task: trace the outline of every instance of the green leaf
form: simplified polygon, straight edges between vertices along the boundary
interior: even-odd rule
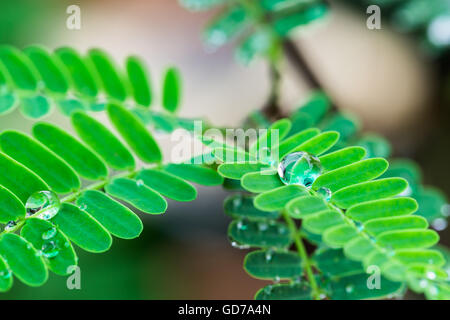
[[[303,284],[292,283],[294,284],[279,284],[269,285],[259,290],[258,291],[255,296],[255,300],[311,300],[311,289]]]
[[[132,88],[134,99],[137,103],[143,106],[148,107],[152,104],[152,93],[148,73],[144,63],[139,57],[129,56],[126,61],[126,67],[128,78]]]
[[[329,149],[338,141],[339,137],[339,132],[328,131],[330,132],[325,132],[318,135],[308,140],[292,150],[288,153],[302,151],[310,153],[314,155],[319,155],[323,153]]]
[[[52,92],[56,93],[63,94],[67,92],[69,88],[69,83],[67,77],[64,73],[65,68],[63,64],[48,53],[48,51],[42,47],[38,46],[29,46],[23,51],[33,63],[40,75],[45,84],[46,89],[50,90]]]
[[[357,119],[351,115],[347,114],[340,113],[336,113],[326,120],[323,126],[322,130],[330,131],[331,130],[339,132],[340,136],[340,141],[346,141],[358,132],[360,125]]]
[[[331,286],[332,298],[335,300],[351,300],[374,299],[380,299],[400,292],[403,288],[403,282],[393,282],[381,276],[380,281],[381,285],[379,289],[374,288],[370,289],[367,284],[368,278],[371,275],[364,273],[353,275],[335,280],[336,281],[331,282]]]
[[[322,187],[328,188],[333,192],[343,188],[354,184],[371,180],[381,175],[388,167],[388,163],[385,159],[379,158],[370,159],[364,160],[330,171],[318,177],[313,184],[313,189],[316,190]]]
[[[357,184],[341,189],[332,195],[331,201],[338,206],[345,209],[350,207],[359,203],[390,197],[397,195],[406,189],[408,185],[406,180],[399,178],[387,178],[378,180]]]
[[[99,191],[93,190],[89,190],[82,193],[82,194],[77,200],[77,205],[93,217],[105,228],[110,232],[117,237],[125,239],[131,239],[139,236],[143,229],[143,225],[139,217],[128,208]]]
[[[15,110],[15,109],[18,105],[18,100],[15,94],[8,92],[4,88],[3,90],[1,84],[0,86],[0,115],[5,115]],[[2,91],[6,91],[7,92],[2,92]]]
[[[290,216],[297,219],[304,218],[310,215],[324,211],[328,209],[328,205],[323,198],[316,196],[312,196],[306,195],[292,200],[286,205],[286,209]]]
[[[71,135],[67,133],[63,130],[49,123],[39,123],[34,125],[32,130],[34,137],[51,150],[63,159],[81,176],[87,179],[94,180],[103,179],[108,176],[108,170],[104,162],[94,153]]]
[[[284,15],[278,19],[273,22],[273,26],[275,30],[279,35],[283,37],[287,36],[290,31],[299,26],[307,24],[311,22],[324,16],[328,11],[327,5],[320,3],[310,5],[307,9],[293,13],[294,14]]]
[[[248,173],[243,176],[241,182],[242,186],[247,190],[251,192],[257,193],[269,191],[273,189],[281,187],[284,185],[279,178],[278,174],[269,174],[269,170],[263,174],[260,172]]]
[[[111,121],[127,143],[140,159],[147,163],[158,162],[162,161],[162,155],[158,145],[152,136],[139,119],[129,111],[123,107],[116,104],[108,104],[107,109],[108,114]]]
[[[432,188],[427,187],[425,188],[421,188],[412,195],[418,203],[419,207],[417,214],[425,217],[428,221],[432,221],[438,218],[444,218],[442,208],[447,204],[447,200],[445,195],[439,190]]]
[[[410,198],[394,198],[390,199],[387,199],[371,201],[355,205],[351,207],[347,210],[346,215],[357,221],[364,222],[374,219],[381,218],[391,217],[396,216],[402,216],[411,214],[416,211],[418,207],[417,203],[414,199]]]
[[[124,178],[113,179],[113,181],[105,186],[105,191],[112,196],[129,203],[138,209],[146,213],[153,214],[160,214],[166,211],[167,207],[167,202],[161,195],[138,181]]]
[[[345,244],[358,235],[357,229],[353,226],[346,224],[343,224],[330,228],[325,231],[323,235],[323,241],[329,246],[333,248],[339,248],[344,246]]]
[[[282,119],[275,122],[252,144],[249,149],[249,153],[254,155],[259,153],[257,151],[261,151],[262,149],[266,149],[270,150],[278,145],[281,140],[287,135],[290,130],[291,126],[291,121],[288,119]]]
[[[244,163],[248,162],[252,163],[256,163],[256,157],[243,150],[233,148],[214,148],[213,150],[213,154],[216,158],[222,162],[227,163]]]
[[[21,98],[20,109],[22,113],[25,116],[31,119],[36,119],[42,117],[50,112],[50,102],[45,96],[41,95],[37,95],[35,96],[29,96]]]
[[[9,290],[12,287],[13,283],[12,271],[9,269],[7,264],[4,259],[0,256],[0,292],[5,292]]]
[[[162,104],[165,110],[169,111],[171,113],[175,113],[179,107],[181,96],[181,78],[179,72],[176,68],[170,68],[166,70],[163,82]]]
[[[281,159],[289,153],[298,146],[311,139],[319,134],[319,129],[313,128],[309,128],[298,133],[281,142],[278,147],[279,158]]]
[[[361,236],[353,239],[347,243],[344,247],[344,251],[346,256],[354,260],[361,261],[374,250],[376,249],[373,241],[366,238],[366,237]]]
[[[134,158],[128,149],[125,148],[118,138],[111,133],[104,125],[86,114],[80,112],[76,112],[71,116],[72,123],[76,131],[83,141],[88,145],[108,163],[112,167],[119,170],[129,170],[134,168],[135,164]]]
[[[302,227],[308,231],[315,234],[322,234],[328,229],[334,226],[345,223],[345,221],[341,213],[335,210],[325,210],[313,215],[306,216],[303,221]]]
[[[403,264],[407,265],[416,264],[422,263],[423,264],[433,265],[439,267],[445,265],[445,259],[441,252],[435,250],[419,249],[408,249],[404,250],[396,250],[395,254],[395,258]]]
[[[229,237],[235,241],[240,245],[255,247],[278,248],[286,248],[292,243],[293,239],[289,230],[286,224],[272,221],[268,222],[264,221],[260,221],[238,220],[239,221],[234,221],[229,225],[228,232]]]
[[[28,241],[15,234],[4,234],[0,239],[0,255],[6,260],[9,267],[15,276],[24,283],[30,286],[39,286],[46,282],[48,275],[43,259]]]
[[[33,218],[26,220],[26,223],[21,230],[21,236],[31,243],[36,248],[40,250],[44,258],[45,263],[52,272],[63,276],[68,274],[69,267],[77,265],[77,258],[73,248],[66,236],[59,231],[49,222],[41,219]]]
[[[33,172],[21,164],[5,154],[0,152],[0,168],[2,168],[2,174],[0,174],[0,185],[4,186],[13,193],[25,204],[30,195],[38,191],[49,190],[49,188],[43,180]]]
[[[305,188],[297,185],[290,185],[281,187],[262,193],[255,197],[254,202],[255,207],[261,210],[266,211],[271,211],[282,210],[287,203],[291,200],[298,197],[303,196],[308,194]]]
[[[98,93],[98,88],[95,77],[93,76],[92,65],[87,61],[83,60],[77,52],[74,49],[67,47],[56,49],[55,53],[66,67],[70,74],[72,82],[78,92],[89,97],[96,97]]]
[[[241,194],[238,194],[227,197],[224,202],[224,212],[233,217],[243,217],[251,219],[276,219],[280,215],[278,211],[266,212],[268,211],[262,211],[256,208],[253,203],[254,198],[249,196],[245,196]]]
[[[22,90],[31,91],[36,91],[38,82],[38,76],[36,71],[26,55],[19,50],[11,46],[7,45],[0,46],[0,63],[4,66],[13,82],[16,87]]]
[[[246,23],[248,17],[248,13],[243,7],[239,5],[235,5],[230,8],[227,8],[217,16],[213,20],[206,28],[204,34],[205,41],[209,44],[213,46],[218,47],[223,45],[230,40],[235,36],[242,30]]]
[[[188,164],[167,164],[164,168],[164,170],[183,179],[202,185],[209,186],[215,186],[223,184],[223,177],[219,175],[216,171],[209,168],[204,167],[200,165]]]
[[[370,234],[376,236],[384,232],[389,231],[395,230],[414,229],[425,229],[429,226],[427,220],[422,217],[414,215],[415,216],[405,216],[393,217],[374,219],[364,223],[364,230]]]
[[[0,223],[7,223],[10,221],[15,221],[20,218],[24,218],[26,214],[25,208],[23,204],[19,198],[6,188],[0,185]]]
[[[235,179],[240,180],[245,174],[253,172],[258,172],[262,170],[266,170],[271,168],[270,166],[260,163],[253,163],[255,164],[247,163],[234,163],[230,164],[227,163],[219,165],[217,171],[223,176],[230,179]]]
[[[265,251],[259,250],[261,251],[254,251],[247,254],[244,260],[244,268],[247,273],[255,278],[264,279],[288,279],[297,277],[302,274],[301,260],[298,254],[290,252],[278,252],[269,250]]]
[[[313,256],[313,260],[316,264],[320,271],[330,278],[339,278],[351,275],[360,273],[364,271],[362,264],[360,262],[352,261],[345,257],[343,251],[340,249],[323,249],[315,252]]]
[[[102,252],[106,251],[111,247],[112,241],[111,236],[106,229],[102,226],[90,215],[87,212],[72,204],[67,203],[63,203],[57,215],[54,216],[51,220],[67,237],[81,248],[87,251],[96,253],[97,252]]]
[[[323,167],[327,171],[331,171],[351,164],[363,159],[366,153],[364,149],[360,147],[347,147],[319,157],[319,159]]]
[[[439,241],[439,235],[433,230],[412,229],[410,230],[388,231],[381,234],[376,237],[376,240],[379,245],[389,247],[395,249],[418,249],[431,247]]]
[[[80,188],[81,183],[78,177],[71,167],[60,158],[40,143],[24,134],[17,131],[8,130],[0,133],[0,147],[4,152],[26,166],[41,177],[55,192],[64,193],[75,191]]]
[[[116,68],[111,58],[106,53],[99,49],[92,49],[88,51],[88,55],[96,69],[101,80],[103,85],[104,89],[109,96],[120,101],[124,101],[127,95],[126,89],[124,84],[122,80],[122,76],[118,73]]]
[[[391,146],[388,141],[384,138],[375,134],[366,134],[360,138],[356,144],[362,147],[366,150],[367,154],[367,158],[371,158],[378,157],[388,158],[391,154]]]
[[[150,169],[140,171],[136,177],[136,180],[142,180],[145,185],[163,195],[169,198],[173,199],[177,201],[191,201],[195,199],[197,195],[197,191],[192,185],[180,178],[167,172],[151,169]]]

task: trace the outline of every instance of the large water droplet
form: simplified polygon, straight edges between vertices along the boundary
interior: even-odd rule
[[[306,152],[296,152],[286,155],[278,166],[278,173],[281,180],[284,184],[288,185],[295,184],[302,185],[306,187],[310,187],[317,178],[321,175],[322,171],[322,166],[318,158]]]
[[[29,197],[26,203],[26,207],[27,217],[38,213],[37,217],[44,220],[48,220],[54,217],[58,212],[60,208],[60,202],[58,196],[54,192],[50,191],[40,191],[36,192]]]
[[[59,253],[59,246],[58,246],[56,241],[47,241],[43,243],[41,250],[42,254],[47,258],[52,258],[56,257]]]

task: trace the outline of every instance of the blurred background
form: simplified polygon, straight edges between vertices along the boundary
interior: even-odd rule
[[[213,53],[202,44],[201,31],[214,12],[193,14],[181,7],[176,0],[91,0],[87,1],[57,0],[1,0],[0,5],[0,44],[12,44],[20,48],[33,44],[42,44],[52,49],[62,46],[71,46],[83,52],[92,47],[99,47],[110,53],[120,65],[129,54],[141,56],[147,62],[156,90],[161,84],[160,76],[166,66],[175,65],[180,68],[184,82],[181,116],[206,118],[214,125],[236,127],[251,111],[261,108],[269,93],[268,69],[263,60],[256,60],[247,67],[235,62],[231,45]],[[450,125],[450,107],[449,54],[445,52],[429,52],[414,33],[399,32],[390,25],[382,12],[382,30],[369,30],[366,26],[366,5],[354,5],[355,1],[334,0],[331,15],[322,23],[295,33],[293,39],[333,100],[343,110],[351,112],[361,118],[364,129],[385,135],[394,144],[394,156],[408,157],[418,161],[424,172],[425,184],[439,187],[446,195],[450,195]],[[169,210],[162,216],[142,216],[145,226],[143,234],[138,239],[125,241],[115,238],[112,249],[106,253],[95,255],[78,250],[82,290],[67,290],[65,278],[50,274],[50,281],[40,288],[26,287],[17,281],[9,293],[0,295],[1,299],[249,299],[266,283],[248,277],[242,268],[244,252],[231,247],[226,235],[229,219],[223,214],[222,203],[228,193],[220,188],[199,188],[199,198],[191,203],[169,202]],[[283,69],[282,106],[287,111],[295,108],[310,93],[307,84],[287,63]],[[0,130],[12,128],[29,132],[33,122],[16,111],[0,118]],[[74,4],[81,6],[81,30],[66,29],[67,7]],[[68,121],[56,111],[45,119],[68,128]],[[450,244],[448,229],[441,232],[443,243]],[[166,155],[170,149],[170,143],[164,143]],[[161,141],[168,142],[167,137],[160,136]]]

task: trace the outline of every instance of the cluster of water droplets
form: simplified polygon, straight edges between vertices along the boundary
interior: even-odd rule
[[[310,188],[316,179],[322,174],[323,170],[320,160],[316,157],[306,152],[296,152],[286,155],[278,165],[278,174],[281,180],[284,184],[289,185],[293,184],[300,185]]]
[[[44,220],[48,220],[54,217],[59,211],[61,206],[60,201],[58,197],[54,192],[50,191],[39,191],[32,194],[28,199],[26,203],[26,211],[27,217],[38,213],[36,217]]]

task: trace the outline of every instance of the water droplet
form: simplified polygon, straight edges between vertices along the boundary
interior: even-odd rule
[[[79,209],[85,211],[87,209],[87,205],[83,203],[79,205]]]
[[[41,250],[42,254],[47,258],[52,258],[56,257],[59,253],[59,248],[56,241],[47,241],[43,243]]]
[[[54,192],[50,191],[40,191],[36,192],[29,197],[26,203],[26,207],[27,217],[38,213],[37,217],[44,220],[48,220],[54,217],[58,212],[60,208],[60,201],[58,197]]]
[[[281,278],[279,276],[275,276],[274,281],[274,283],[278,284],[279,282],[280,284]]]
[[[273,286],[271,285],[269,285],[264,288],[264,292],[267,294],[271,294]]]
[[[433,220],[431,224],[433,228],[437,231],[441,231],[447,228],[447,223],[446,219],[440,218],[436,218],[438,219]]]
[[[248,226],[241,220],[239,222],[238,220],[237,226],[238,230],[242,230],[243,231],[247,230]]]
[[[439,291],[437,287],[435,286],[430,286],[428,289],[428,293],[432,296],[437,296],[439,293]]]
[[[348,293],[352,293],[353,292],[355,288],[354,285],[350,284],[345,287],[345,291]]]
[[[242,203],[242,199],[239,197],[237,197],[233,199],[233,206],[235,207],[239,207]]]
[[[431,280],[432,280],[436,279],[436,273],[432,271],[428,271],[426,274],[426,277]]]
[[[238,242],[234,241],[232,241],[231,244],[233,248],[242,249],[248,249],[251,247],[248,245],[239,244]]]
[[[302,185],[306,187],[310,187],[317,178],[321,175],[322,171],[322,166],[318,158],[306,152],[295,152],[285,156],[278,166],[278,173],[281,180],[284,184],[288,185],[293,184],[297,184]]]
[[[54,227],[51,228],[43,233],[42,235],[42,239],[44,240],[48,240],[54,237],[57,233],[57,229]]]
[[[12,275],[12,274],[11,270],[7,269],[8,270],[4,270],[0,272],[0,277],[3,279],[9,279]]]
[[[140,179],[136,181],[136,185],[139,187],[144,185],[144,181],[141,179]]]
[[[362,232],[364,229],[364,225],[360,222],[355,222],[355,226],[356,226],[358,232]]]
[[[424,279],[422,280],[420,280],[419,285],[421,288],[426,288],[428,284],[428,281]]]
[[[258,222],[258,230],[261,231],[266,231],[268,228],[268,224],[264,222],[260,222],[259,224]]]
[[[267,250],[265,253],[265,258],[267,262],[270,262],[272,260],[273,252],[272,250]]]
[[[4,230],[5,231],[9,231],[13,229],[17,224],[18,223],[14,221],[10,221],[5,225]]]
[[[329,201],[331,199],[332,193],[330,189],[323,187],[322,187],[317,190],[317,194],[323,198],[327,201]]]

